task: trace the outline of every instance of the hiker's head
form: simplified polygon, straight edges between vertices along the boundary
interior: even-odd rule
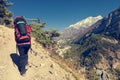
[[[23,16],[17,16],[14,20],[14,25],[18,25],[16,24],[22,23],[26,24],[26,21]]]

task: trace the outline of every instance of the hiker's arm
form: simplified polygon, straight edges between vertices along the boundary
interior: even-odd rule
[[[30,25],[29,25],[27,25],[28,29],[28,34],[30,37],[31,27]]]
[[[18,37],[20,37],[20,35],[19,33],[15,31],[14,33],[15,41],[17,42],[18,41]],[[19,36],[17,36],[18,34]]]

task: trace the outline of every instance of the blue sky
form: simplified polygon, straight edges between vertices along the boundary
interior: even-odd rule
[[[41,23],[42,22],[46,22],[46,28],[51,29],[55,29],[59,31],[62,30],[70,25],[75,23],[81,20],[90,16],[95,16],[102,15],[104,17],[108,15],[108,13],[112,11],[120,6],[120,0],[7,0],[8,2],[12,2],[14,3],[13,6],[10,6],[9,9],[11,11],[15,14],[14,15],[13,17],[21,15],[29,18],[40,18]]]

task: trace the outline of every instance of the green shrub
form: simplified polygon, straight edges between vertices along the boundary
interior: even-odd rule
[[[46,31],[41,28],[45,27],[45,23],[41,24],[32,23],[32,36],[36,38],[34,39],[41,44],[44,46],[42,47],[48,47],[46,48],[50,47],[54,47],[53,46],[55,43],[53,39],[53,38],[55,34],[54,32],[50,31]],[[57,32],[56,31],[56,33],[57,33]],[[54,35],[53,36],[53,34],[54,34]]]

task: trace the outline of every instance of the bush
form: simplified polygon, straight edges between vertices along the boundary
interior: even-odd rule
[[[12,22],[10,18],[13,16],[13,13],[6,8],[13,5],[11,2],[7,2],[7,0],[0,0],[0,24],[4,25],[2,24],[4,24],[8,26],[11,26],[11,22]]]
[[[99,80],[99,78],[94,70],[87,70],[86,72],[88,77],[89,77],[90,80]]]
[[[32,36],[36,38],[34,39],[41,44],[44,46],[42,47],[50,48],[48,47],[53,47],[53,46],[55,43],[53,39],[54,35],[56,34],[55,33],[50,31],[46,31],[42,29],[45,25],[45,22],[44,24],[40,24],[32,23]],[[54,34],[53,36],[52,34],[53,34]],[[56,31],[56,33],[57,33],[57,32]]]

